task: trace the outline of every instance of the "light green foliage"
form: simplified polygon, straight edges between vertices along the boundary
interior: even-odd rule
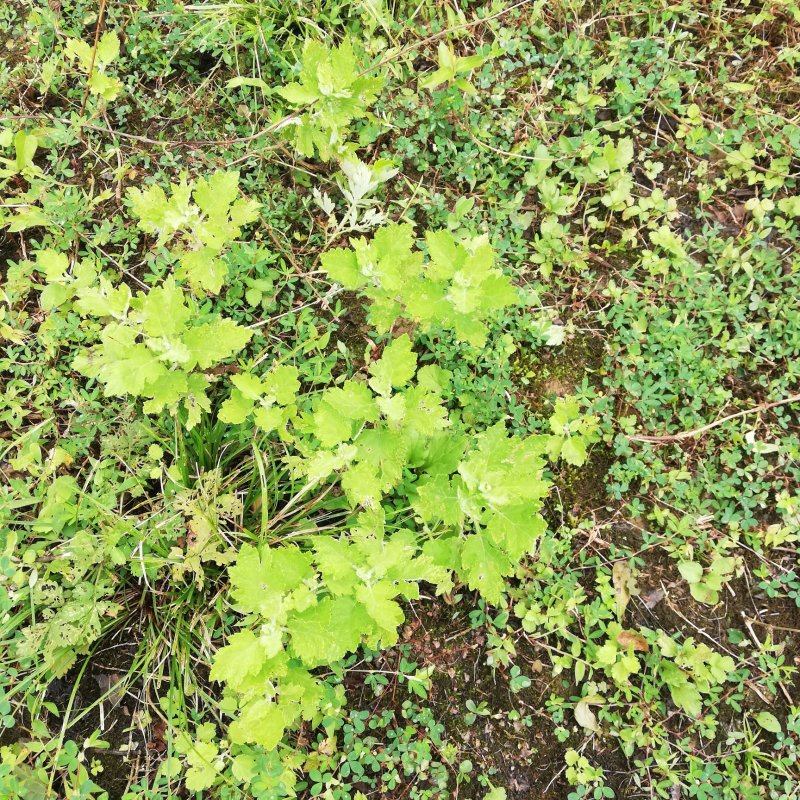
[[[249,372],[245,372],[231,376],[231,382],[234,387],[229,398],[220,406],[219,419],[229,424],[240,424],[252,416],[256,424],[266,432],[275,430],[284,431],[296,412],[295,398],[300,388],[297,369],[289,365],[275,365],[262,379]]]
[[[623,138],[616,142],[606,140],[601,151],[589,161],[588,170],[592,177],[596,179],[605,179],[617,172],[624,172],[630,165],[634,158],[634,145],[631,138]]]
[[[679,645],[662,632],[659,636],[658,643],[662,658],[659,664],[659,672],[670,692],[673,702],[684,710],[692,717],[698,717],[702,712],[702,703],[705,696],[715,691],[728,680],[735,667],[735,661],[729,656],[724,656],[702,643],[695,643],[691,637]]]
[[[248,627],[233,635],[216,657],[211,675],[214,680],[225,681],[229,690],[236,694],[239,712],[229,731],[234,742],[254,742],[269,750],[278,744],[286,729],[301,719],[316,720],[323,695],[321,683],[310,670],[337,662],[364,641],[374,646],[396,642],[397,629],[405,617],[396,600],[418,596],[417,581],[439,580],[445,573],[421,553],[412,531],[385,532],[381,514],[365,513],[357,517],[355,532],[349,540],[317,535],[306,542],[310,549],[304,552],[292,545],[260,549],[245,545],[230,572],[233,602],[238,611],[247,614]]]
[[[108,68],[118,59],[120,51],[119,37],[115,31],[105,31],[98,41],[96,50],[87,42],[77,39],[69,39],[64,50],[64,56],[68,62],[76,59],[80,68],[88,77],[88,83],[89,91],[108,102],[114,100],[119,94],[123,84],[118,78],[108,74]]]
[[[513,438],[501,423],[475,438],[468,448],[465,436],[448,430],[451,424],[442,405],[449,376],[431,365],[417,370],[417,357],[406,334],[388,344],[379,360],[371,364],[368,384],[347,380],[341,386],[324,390],[285,436],[303,455],[289,457],[294,471],[312,482],[337,479],[353,507],[363,506],[348,537],[306,536],[304,551],[293,545],[242,549],[230,573],[234,605],[245,617],[246,628],[234,635],[216,658],[211,676],[236,693],[239,713],[230,730],[234,741],[256,743],[271,749],[298,719],[315,720],[322,689],[309,670],[338,662],[364,642],[372,648],[394,644],[405,615],[397,600],[417,597],[419,581],[432,582],[440,593],[451,589],[457,577],[492,602],[501,602],[506,580],[546,528],[539,511],[550,484],[544,479],[544,437]],[[222,412],[229,414],[244,402],[250,410],[272,378],[276,403],[291,403],[298,388],[293,374],[280,365],[262,381],[244,374]],[[423,526],[419,532],[403,527],[390,532],[386,524],[390,495],[404,487]]]
[[[176,737],[175,748],[178,753],[186,758],[187,767],[186,774],[186,788],[193,792],[202,791],[212,786],[215,782],[217,774],[222,765],[222,759],[218,746],[213,740],[216,733],[214,725],[210,723],[205,723],[197,727],[196,739],[191,739],[184,731],[180,731]]]
[[[299,117],[291,122],[294,129],[294,144],[300,154],[311,158],[317,151],[323,160],[346,155],[349,149],[347,141],[350,122],[366,115],[368,108],[383,84],[382,77],[368,77],[363,74],[349,37],[339,45],[331,48],[320,42],[307,41],[304,47],[298,80],[278,89],[278,93],[292,105],[298,107]]]
[[[715,556],[708,568],[704,570],[703,565],[695,561],[683,561],[678,564],[678,569],[681,575],[688,583],[693,598],[699,602],[715,606],[719,600],[719,592],[730,579],[737,568],[737,558],[730,556],[715,555]]]
[[[118,615],[123,607],[115,599],[111,575],[95,572],[104,562],[118,565],[125,561],[124,550],[119,546],[126,533],[125,523],[118,523],[101,507],[84,508],[80,502],[81,488],[72,475],[60,475],[46,481],[39,492],[33,526],[37,536],[56,543],[50,550],[48,562],[32,568],[34,549],[27,549],[27,559],[13,555],[18,542],[17,533],[9,531],[2,541],[3,553],[6,559],[4,585],[9,591],[5,598],[13,604],[19,602],[48,610],[20,625],[19,635],[8,645],[9,651],[19,663],[38,663],[48,675],[62,677],[75,663],[78,656],[86,653],[112,619]]]
[[[553,271],[569,267],[582,272],[588,265],[589,238],[585,227],[582,233],[575,232],[571,219],[584,193],[600,190],[600,194],[587,203],[587,212],[591,210],[590,227],[605,231],[609,223],[601,218],[611,212],[619,213],[623,220],[637,218],[652,225],[654,220],[664,216],[672,220],[677,214],[677,201],[665,197],[662,190],[656,188],[650,196],[637,197],[634,193],[634,179],[630,169],[635,155],[633,139],[626,137],[616,141],[604,136],[600,141],[587,142],[580,152],[580,162],[574,165],[568,173],[554,177],[550,175],[555,161],[553,148],[540,143],[536,147],[533,166],[524,175],[525,185],[535,188],[545,214],[534,237],[533,261],[539,265],[544,277],[549,278]],[[562,140],[557,149],[571,156],[571,150]]]
[[[195,302],[170,277],[162,285],[132,297],[124,284],[115,294],[105,285],[76,290],[76,308],[83,314],[108,319],[100,334],[100,342],[75,359],[74,368],[101,383],[107,396],[132,396],[145,398],[144,411],[152,415],[168,408],[173,414],[181,405],[187,413],[186,424],[189,430],[199,423],[201,412],[211,410],[207,391],[212,379],[204,371],[236,355],[250,340],[253,332],[219,316],[203,321],[198,320]]]
[[[587,757],[570,748],[566,751],[565,756],[566,769],[565,774],[570,785],[591,785],[599,783],[602,784],[604,775],[602,768],[593,766]]]
[[[364,163],[356,156],[347,156],[340,160],[341,175],[337,177],[337,184],[346,204],[345,212],[337,219],[334,202],[327,192],[321,192],[315,187],[314,196],[319,206],[329,216],[329,222],[335,222],[337,232],[344,233],[355,231],[366,231],[379,226],[385,222],[386,216],[380,208],[380,201],[373,196],[377,189],[397,174],[398,170],[393,161],[386,159],[379,159],[371,164]]]
[[[587,447],[599,439],[598,422],[596,415],[581,414],[580,403],[576,397],[565,397],[556,399],[554,411],[549,422],[552,433],[548,442],[548,453],[552,459],[563,458],[566,463],[577,466],[583,465],[587,458]]]
[[[0,159],[0,228],[7,228],[9,233],[18,233],[34,227],[49,227],[53,224],[50,216],[42,209],[40,202],[53,183],[52,178],[46,175],[35,162],[38,153],[40,158],[53,144],[48,138],[49,128],[39,128],[34,130],[6,121],[0,129],[0,151],[3,155]],[[21,181],[27,181],[28,191],[20,191],[20,186],[27,185]]]
[[[97,289],[98,273],[96,265],[90,258],[70,264],[68,255],[49,249],[37,252],[33,269],[41,275],[46,282],[40,294],[40,305],[44,311],[51,311],[63,306],[76,297],[79,304],[85,301],[87,309],[94,307],[99,309],[102,316],[124,315],[127,311],[130,293],[126,286],[116,291],[111,288],[107,281],[103,280]]]
[[[190,182],[184,180],[178,184],[172,184],[169,196],[158,184],[143,190],[134,187],[127,193],[130,206],[140,228],[147,233],[157,234],[159,244],[172,243],[171,254],[179,263],[175,277],[187,279],[196,293],[219,294],[229,270],[224,258],[226,246],[239,237],[243,226],[258,218],[259,203],[239,196],[239,173],[235,171],[217,171],[209,177]]]
[[[757,724],[765,730],[775,734],[781,733],[782,729],[780,721],[771,712],[765,711],[761,711],[756,717]]]
[[[411,349],[411,343],[408,335],[404,334],[397,339],[392,341],[385,349],[380,360],[370,365],[369,370],[372,376],[369,382],[370,387],[378,394],[386,398],[390,396],[393,388],[398,389],[402,388],[409,382],[416,372],[417,358]]]
[[[800,715],[791,702],[796,687],[800,449],[797,426],[799,229],[796,1],[756,4],[405,3],[357,0],[105,3],[32,3],[1,3],[0,140],[0,575],[0,798],[96,800],[131,766],[126,800],[192,796],[235,800],[487,797],[502,800],[505,764],[515,764],[508,795],[621,796],[797,800]],[[123,680],[99,702],[108,744],[85,728],[96,716],[95,687],[113,669]]]
[[[351,241],[351,249],[337,248],[323,254],[322,264],[330,278],[348,289],[358,291],[371,301],[369,319],[379,332],[388,331],[401,316],[418,324],[422,332],[440,328],[454,331],[458,338],[480,348],[485,343],[487,332],[486,321],[496,312],[515,303],[518,296],[511,282],[495,264],[495,253],[485,236],[460,242],[447,230],[426,233],[427,259],[421,250],[414,248],[413,229],[408,225],[391,224],[378,230],[371,241],[361,238]]]
[[[617,622],[611,622],[608,627],[608,639],[597,651],[595,655],[595,661],[618,684],[624,686],[629,684],[631,675],[638,673],[642,667],[636,654],[636,638],[629,635]]]
[[[21,129],[14,133],[13,127],[4,127],[0,135],[0,147],[4,149],[13,147],[14,153],[14,158],[0,158],[0,163],[4,165],[0,172],[0,179],[12,177],[16,175],[24,175],[37,174],[41,171],[35,165],[33,159],[39,146],[39,138],[34,134],[30,134]]]
[[[174,506],[186,520],[187,535],[182,546],[175,545],[170,550],[171,576],[174,581],[186,581],[192,576],[197,587],[203,589],[206,581],[206,567],[213,563],[221,567],[234,561],[234,555],[227,546],[226,538],[233,534],[243,511],[241,500],[233,493],[225,491],[219,470],[212,470],[200,476],[193,488],[181,488],[174,496]]]
[[[438,69],[422,77],[419,82],[420,88],[433,90],[445,83],[473,95],[477,93],[474,87],[464,76],[481,66],[487,60],[486,56],[479,55],[465,56],[456,56],[451,46],[440,40],[437,51]]]
[[[32,268],[46,280],[39,300],[44,311],[75,309],[81,316],[95,318],[99,324],[99,343],[76,355],[74,368],[102,383],[107,397],[144,397],[144,412],[154,415],[165,409],[175,414],[180,405],[185,411],[188,430],[196,426],[203,411],[211,411],[208,389],[213,379],[206,372],[239,353],[253,336],[251,331],[220,315],[202,315],[196,300],[171,277],[148,291],[133,294],[126,283],[110,280],[90,258],[71,263],[65,254],[50,249],[38,251]],[[129,195],[131,207],[143,231],[158,234],[160,243],[172,242],[179,265],[177,278],[186,277],[197,292],[218,292],[228,268],[221,257],[227,244],[240,235],[242,226],[255,218],[258,205],[239,196],[237,172],[217,172],[207,179],[173,185],[170,197],[157,185],[143,191],[134,188]]]

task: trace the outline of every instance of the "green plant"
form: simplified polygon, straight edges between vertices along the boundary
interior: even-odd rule
[[[87,75],[88,85],[88,91],[107,102],[114,100],[119,94],[122,87],[121,80],[108,74],[108,67],[118,59],[120,52],[120,44],[118,34],[113,31],[106,31],[99,39],[95,49],[85,41],[78,39],[69,39],[63,52],[67,62],[77,59],[80,69]]]
[[[437,52],[438,62],[438,69],[421,78],[419,82],[421,88],[431,90],[435,89],[445,82],[455,87],[470,94],[477,94],[476,88],[463,76],[480,67],[488,58],[482,55],[464,56],[456,56],[451,46],[442,41],[438,46]]]
[[[719,592],[727,581],[732,577],[737,565],[734,557],[715,556],[708,569],[704,570],[702,565],[694,561],[683,561],[678,564],[678,569],[682,576],[689,584],[692,597],[699,602],[715,605],[719,599]]]
[[[485,343],[487,334],[485,320],[494,313],[516,302],[517,295],[509,279],[496,267],[494,251],[484,236],[459,243],[450,231],[427,232],[426,239],[429,261],[425,261],[423,253],[412,249],[414,244],[413,229],[407,225],[391,224],[379,230],[371,241],[362,238],[351,242],[353,247],[333,249],[323,255],[322,264],[330,278],[350,290],[357,290],[370,300],[369,319],[379,332],[389,331],[400,316],[419,325],[424,332],[437,328],[452,329],[458,338],[478,347]]]
[[[593,415],[581,415],[579,400],[575,397],[557,398],[555,405],[554,412],[549,422],[552,433],[548,445],[548,453],[552,459],[563,458],[566,463],[578,466],[583,465],[587,458],[587,447],[599,439],[598,425],[597,418]]]
[[[131,210],[141,230],[158,236],[158,245],[172,242],[168,260],[177,262],[176,277],[187,280],[196,293],[219,294],[227,276],[228,267],[223,256],[229,244],[239,237],[243,226],[257,219],[259,206],[257,202],[239,196],[239,173],[234,171],[217,171],[207,178],[171,185],[169,198],[160,186],[154,185],[144,190],[134,188],[127,194]]]
[[[701,697],[729,679],[735,665],[731,656],[722,656],[703,643],[695,644],[692,639],[688,639],[680,645],[662,634],[659,638],[659,646],[663,659],[660,663],[659,669],[674,702],[692,716],[700,715],[702,708]]]
[[[77,306],[79,310],[97,317],[119,319],[105,326],[100,336],[100,343],[75,359],[75,367],[84,374],[101,382],[107,395],[123,397],[129,395],[147,398],[144,407],[145,413],[157,413],[166,407],[175,413],[180,405],[186,412],[186,425],[189,430],[199,423],[202,411],[210,411],[211,407],[207,392],[211,380],[204,372],[239,352],[251,338],[252,332],[219,315],[205,321],[197,320],[197,305],[169,278],[163,285],[132,297],[124,284],[115,290],[108,284],[77,291]]]
[[[567,779],[571,785],[580,785],[593,784],[598,782],[602,782],[604,776],[602,768],[593,767],[587,758],[573,749],[569,749],[565,756],[567,767],[566,773]]]
[[[227,684],[232,709],[238,708],[229,733],[235,743],[253,742],[270,751],[300,718],[318,723],[324,689],[309,670],[341,660],[363,641],[370,647],[395,643],[404,616],[397,599],[417,597],[419,580],[436,584],[440,593],[452,587],[455,574],[494,603],[500,601],[505,576],[513,573],[518,559],[531,550],[545,523],[536,513],[548,485],[541,477],[543,443],[533,438],[525,440],[510,439],[500,425],[488,430],[468,450],[463,436],[442,433],[448,422],[441,408],[442,377],[430,366],[419,371],[416,386],[409,384],[417,362],[405,334],[386,348],[381,359],[371,365],[369,386],[351,381],[322,393],[301,425],[294,443],[304,457],[291,459],[294,466],[312,485],[342,469],[341,485],[352,504],[372,508],[357,515],[349,538],[305,535],[302,550],[293,544],[259,549],[244,547],[230,571],[235,608],[245,615],[243,630],[233,635],[215,659],[211,677]],[[400,485],[425,526],[416,532],[388,505],[380,505]],[[408,469],[417,472],[418,482],[413,491],[404,474]],[[262,691],[266,681],[273,687],[267,698]]]
[[[797,530],[798,230],[795,5],[791,0],[737,9],[720,4],[450,4],[358,1],[51,4],[37,1],[0,6],[4,68],[0,77],[0,338],[0,796],[150,799],[184,796],[363,800],[368,795],[440,800],[457,793],[501,799],[513,793],[581,798],[636,795],[793,800],[798,784],[798,712],[790,702],[796,670]]]
[[[288,120],[294,132],[294,145],[301,155],[312,157],[316,151],[323,160],[350,155],[353,147],[347,141],[350,123],[366,115],[368,106],[373,102],[383,83],[382,77],[367,77],[362,74],[350,39],[346,38],[340,45],[330,48],[323,43],[309,40],[304,47],[297,81],[281,87],[278,92],[287,102],[299,109],[301,116]]]
[[[15,133],[12,127],[5,127],[0,135],[0,147],[7,148],[14,146],[14,159],[3,158],[2,162],[5,166],[0,172],[0,178],[5,179],[11,178],[17,175],[36,175],[40,173],[34,162],[34,157],[39,146],[39,140],[35,134],[28,134],[24,130],[20,130]]]

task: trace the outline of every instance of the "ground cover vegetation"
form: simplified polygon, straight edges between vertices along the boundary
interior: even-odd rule
[[[791,800],[800,793],[800,366],[800,5],[794,2],[575,1],[233,0],[211,3],[10,0],[0,11],[0,797],[19,800],[222,799],[667,798]]]

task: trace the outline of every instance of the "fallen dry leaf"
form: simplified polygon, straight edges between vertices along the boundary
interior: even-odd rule
[[[617,641],[623,648],[632,647],[634,651],[644,652],[648,652],[649,646],[646,640],[639,634],[631,631],[623,630],[617,635]]]

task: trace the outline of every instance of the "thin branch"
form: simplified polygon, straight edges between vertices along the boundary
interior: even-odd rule
[[[752,408],[735,413],[698,428],[678,433],[659,436],[653,435],[636,435],[627,437],[631,441],[658,443],[664,443],[682,441],[701,435],[734,419],[740,418],[751,414],[760,413],[778,406],[800,402],[800,394],[795,394],[782,400],[764,403]]]
[[[95,31],[94,41],[89,69],[87,77],[87,81],[80,112],[82,118],[85,112],[90,91],[91,80],[95,64],[99,41],[100,33],[102,28],[106,4],[106,0],[100,0],[100,6],[97,23]]]

